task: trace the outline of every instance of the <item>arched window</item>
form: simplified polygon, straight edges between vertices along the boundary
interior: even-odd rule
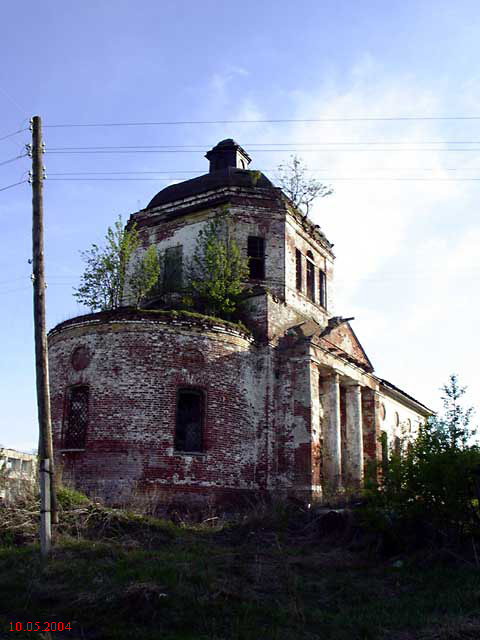
[[[327,308],[327,295],[326,276],[325,272],[319,269],[319,302],[321,306],[325,309]]]
[[[307,256],[306,274],[306,278],[307,296],[310,300],[315,301],[315,266],[313,260],[313,255],[311,251],[307,251],[306,258]]]
[[[64,421],[64,449],[84,449],[85,445],[89,414],[88,412],[89,398],[89,390],[86,385],[70,387],[67,391],[67,400]]]
[[[296,275],[296,289],[299,291],[303,290],[302,289],[302,255],[300,250],[296,249],[295,257]]]
[[[380,406],[380,416],[382,420],[385,420],[386,418],[386,408],[384,403],[383,402]]]
[[[203,430],[205,409],[204,392],[197,389],[185,388],[178,390],[176,416],[175,441],[175,450],[185,452],[201,452],[203,449]]]

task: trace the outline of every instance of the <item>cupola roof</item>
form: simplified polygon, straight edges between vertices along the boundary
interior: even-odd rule
[[[229,138],[220,142],[204,155],[210,161],[210,170],[207,174],[166,187],[156,194],[145,209],[149,209],[206,192],[228,186],[266,189],[275,190],[274,184],[261,172],[248,170],[251,159],[247,152],[233,139]]]

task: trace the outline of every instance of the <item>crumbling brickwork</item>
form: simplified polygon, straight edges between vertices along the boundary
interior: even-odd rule
[[[184,262],[192,255],[199,232],[216,214],[228,215],[233,235],[246,259],[252,246],[258,247],[256,274],[249,279],[242,319],[252,334],[224,322],[179,312],[135,311],[126,306],[111,312],[81,316],[58,325],[49,334],[50,377],[55,448],[65,481],[115,504],[141,493],[153,493],[161,502],[233,501],[258,492],[299,498],[308,502],[360,487],[366,466],[381,457],[380,437],[383,430],[397,448],[399,439],[415,432],[429,410],[407,394],[374,375],[372,366],[348,320],[333,314],[334,287],[332,246],[320,230],[259,172],[248,171],[249,155],[231,140],[225,140],[208,153],[211,173],[161,190],[146,208],[132,215],[128,225],[136,224],[141,240],[140,254],[153,244],[160,256],[172,249]],[[122,303],[130,304],[128,290]]]

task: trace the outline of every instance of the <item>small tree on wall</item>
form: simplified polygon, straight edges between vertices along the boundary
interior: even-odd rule
[[[80,253],[86,264],[86,269],[82,276],[80,285],[73,295],[81,303],[88,307],[93,311],[104,310],[111,310],[121,306],[127,283],[127,268],[134,253],[141,243],[134,223],[129,229],[125,228],[120,215],[113,227],[108,227],[104,246],[93,244],[90,249]],[[156,283],[160,270],[158,259],[155,249],[151,247],[143,256],[136,261],[132,268],[132,274],[128,282],[137,305],[141,303]]]
[[[138,259],[133,266],[132,273],[129,279],[130,291],[134,301],[135,306],[138,307],[146,300],[150,292],[157,286],[161,270],[160,263],[155,246],[150,245],[142,258]]]
[[[225,210],[222,214],[217,216],[212,220],[199,232],[193,256],[187,264],[188,289],[196,307],[208,314],[228,318],[236,310],[240,295],[245,287],[244,283],[248,276],[248,262],[242,256],[239,248],[232,236],[228,219]]]
[[[297,208],[304,208],[307,216],[311,205],[317,198],[323,198],[333,193],[333,189],[329,186],[325,185],[316,179],[306,175],[308,170],[306,166],[302,160],[296,156],[291,156],[290,161],[284,164],[278,166],[277,182],[281,189],[290,199]]]

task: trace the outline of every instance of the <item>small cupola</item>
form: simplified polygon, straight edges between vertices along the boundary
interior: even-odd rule
[[[226,139],[218,143],[218,144],[206,153],[205,157],[209,160],[210,164],[209,173],[230,168],[247,169],[251,161],[250,157],[242,147],[232,139]]]

